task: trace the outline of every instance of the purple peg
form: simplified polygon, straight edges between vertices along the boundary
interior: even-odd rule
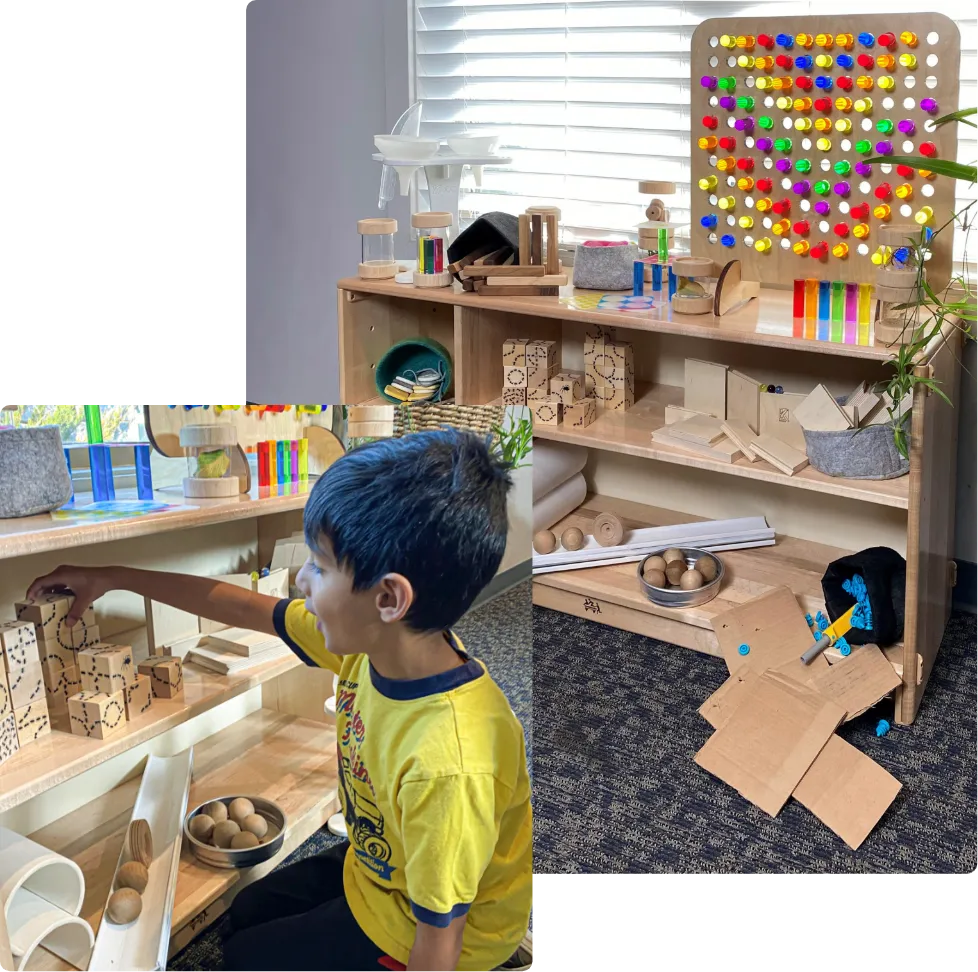
[[[833,188],[836,194],[842,196],[848,196],[850,193],[850,183],[844,180],[835,184]]]
[[[913,135],[916,130],[916,125],[912,119],[904,119],[899,121],[897,127],[900,132],[906,135]]]
[[[755,127],[755,123],[753,117],[747,117],[735,120],[735,129],[739,131],[748,132],[748,133],[753,131]]]
[[[773,146],[773,140],[768,137],[762,137],[756,140],[756,147],[763,152],[768,152],[772,150]]]
[[[716,89],[718,81],[716,76],[701,76],[700,82],[702,87],[712,91]]]
[[[814,205],[814,211],[820,215],[827,215],[831,212],[831,207],[828,201],[824,200],[818,200]]]
[[[792,168],[792,164],[790,160],[786,159],[778,159],[775,164],[778,171],[783,172],[789,172]]]
[[[727,95],[719,98],[719,106],[731,112],[736,106],[736,99],[732,96]]]
[[[860,161],[855,164],[854,169],[857,174],[864,177],[870,176],[872,173],[872,164],[862,161]]]
[[[794,183],[792,188],[796,195],[806,195],[810,190],[810,184],[809,180],[801,180],[795,183]]]
[[[876,153],[882,155],[891,155],[893,150],[892,146],[892,142],[888,140],[884,140],[876,143]]]
[[[927,97],[920,100],[920,109],[925,112],[932,114],[938,112],[938,105],[936,99],[929,97]]]

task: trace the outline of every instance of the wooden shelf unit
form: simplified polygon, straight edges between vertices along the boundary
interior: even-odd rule
[[[458,285],[438,290],[347,277],[338,283],[341,398],[348,404],[364,404],[378,398],[373,376],[377,360],[395,341],[420,334],[435,336],[453,352],[455,400],[463,404],[497,403],[502,389],[502,342],[512,336],[556,340],[560,346],[561,369],[583,371],[583,331],[592,322],[616,328],[619,339],[633,343],[638,401],[627,413],[602,413],[588,429],[539,428],[534,437],[583,445],[590,451],[585,476],[610,509],[617,498],[637,499],[634,464],[649,460],[659,483],[672,476],[679,485],[689,476],[698,488],[677,501],[682,511],[634,509],[635,522],[689,521],[710,516],[769,515],[771,525],[782,534],[776,547],[723,555],[736,567],[714,608],[761,592],[786,575],[804,604],[821,604],[820,578],[828,561],[853,549],[886,543],[908,558],[904,643],[887,648],[887,656],[905,679],[895,698],[897,723],[913,722],[942,637],[951,602],[957,414],[938,397],[918,387],[914,398],[909,476],[889,481],[834,479],[807,468],[790,478],[765,462],[726,464],[651,441],[651,432],[664,423],[664,405],[682,403],[682,364],[687,356],[720,362],[766,382],[782,383],[786,391],[808,392],[821,381],[837,395],[850,390],[861,380],[884,380],[892,348],[821,342],[799,334],[791,319],[791,292],[762,287],[760,298],[722,318],[673,314],[671,305],[641,314],[576,309],[549,297],[491,297],[461,291]],[[630,565],[536,576],[534,602],[713,654],[716,650],[707,611],[661,613],[641,596]],[[959,397],[959,342],[953,332],[919,359],[954,403]],[[793,520],[818,517],[803,530],[778,527],[786,510]],[[703,480],[710,480],[716,499],[703,503]],[[582,605],[588,593],[601,608],[600,616]],[[626,470],[634,477],[628,489],[615,483]],[[577,292],[565,286],[561,298]]]

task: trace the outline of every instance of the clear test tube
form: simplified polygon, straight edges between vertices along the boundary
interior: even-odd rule
[[[831,312],[831,323],[830,340],[839,343],[843,341],[844,331],[845,287],[845,281],[832,281]]]
[[[845,291],[844,342],[848,344],[855,344],[858,336],[856,331],[858,308],[858,284],[849,281],[845,286]]]
[[[805,314],[805,287],[806,281],[803,279],[795,279],[793,293],[793,319],[798,320],[804,320]]]
[[[872,320],[871,311],[872,307],[873,285],[868,283],[858,283],[857,321],[857,344],[866,345],[870,343],[869,336],[872,329]]]
[[[831,317],[831,281],[825,280],[818,280],[818,308],[816,338],[825,341],[829,340],[829,333]]]

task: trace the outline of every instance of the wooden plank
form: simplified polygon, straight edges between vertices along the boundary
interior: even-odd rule
[[[759,382],[731,368],[726,375],[726,420],[746,424],[755,435],[759,433],[760,397]]]
[[[687,357],[685,364],[684,397],[683,406],[684,408],[712,416],[722,421],[726,416],[726,365]]]
[[[734,443],[723,437],[712,445],[707,445],[675,436],[671,432],[676,426],[672,425],[653,431],[651,438],[654,443],[686,451],[697,456],[705,457],[720,463],[731,464],[742,458],[742,454]]]
[[[492,251],[474,260],[472,265],[475,267],[501,265],[505,263],[511,255],[511,247],[507,246],[503,246]]]
[[[530,264],[537,265],[542,264],[542,219],[541,214],[531,214],[530,220],[531,226],[530,250],[531,256]]]
[[[665,425],[671,425],[702,414],[686,408],[676,405],[664,405],[664,419]]]
[[[518,260],[518,264],[523,265],[532,265],[530,238],[530,218],[528,214],[519,214],[518,221],[519,247]]]
[[[559,288],[554,286],[523,285],[490,286],[477,280],[475,287],[476,292],[486,296],[525,296],[554,297],[559,295]]]
[[[793,448],[802,452],[806,452],[806,444],[803,430],[794,417],[794,409],[804,401],[807,396],[788,392],[777,394],[768,392],[760,395],[760,434],[773,436],[789,445]]]
[[[843,411],[829,391],[824,385],[820,384],[794,409],[794,418],[802,428],[811,431],[847,431],[856,424]]]
[[[721,420],[708,415],[697,415],[671,425],[667,432],[671,436],[703,445],[712,445],[723,439],[725,435],[721,427]]]
[[[560,261],[559,255],[558,226],[556,214],[549,212],[546,216],[546,233],[547,247],[546,270],[547,274],[555,274],[559,273]]]
[[[795,449],[781,440],[766,434],[762,434],[755,439],[751,446],[752,451],[761,458],[769,462],[785,474],[791,476],[808,465],[809,460],[806,454]]]
[[[547,287],[557,287],[564,286],[569,282],[566,274],[556,273],[558,274],[534,275],[503,277],[490,277],[484,281],[490,288],[520,286]],[[521,270],[526,268],[516,267],[509,267],[505,269],[514,269]],[[477,282],[477,292],[479,287]],[[492,288],[489,293],[493,293]]]
[[[756,441],[757,437],[748,425],[741,421],[729,420],[721,424],[721,428],[724,433],[740,450],[743,456],[751,462],[757,462],[759,457],[753,452],[752,444]]]
[[[465,267],[461,272],[462,279],[473,278],[483,278],[525,276],[537,276],[542,277],[548,272],[544,266],[525,266],[516,264],[491,266]]]

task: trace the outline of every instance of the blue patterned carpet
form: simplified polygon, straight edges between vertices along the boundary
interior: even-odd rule
[[[726,678],[726,667],[720,659],[541,608],[534,608],[534,706],[537,724],[535,758],[535,871],[543,873],[669,872],[971,872],[976,863],[976,618],[964,614],[952,617],[916,722],[877,738],[874,729],[881,716],[892,720],[892,703],[885,703],[842,727],[840,734],[891,772],[904,786],[894,803],[858,851],[852,851],[799,803],[791,801],[772,819],[692,761],[712,730],[696,710]]]
[[[469,653],[485,662],[491,675],[503,690],[524,727],[532,774],[532,674],[531,599],[529,582],[504,593],[469,613],[455,628]],[[168,962],[170,970],[223,970],[222,938],[228,929],[227,918],[223,917]],[[340,841],[324,828],[316,833],[292,853],[281,866],[321,852]]]

